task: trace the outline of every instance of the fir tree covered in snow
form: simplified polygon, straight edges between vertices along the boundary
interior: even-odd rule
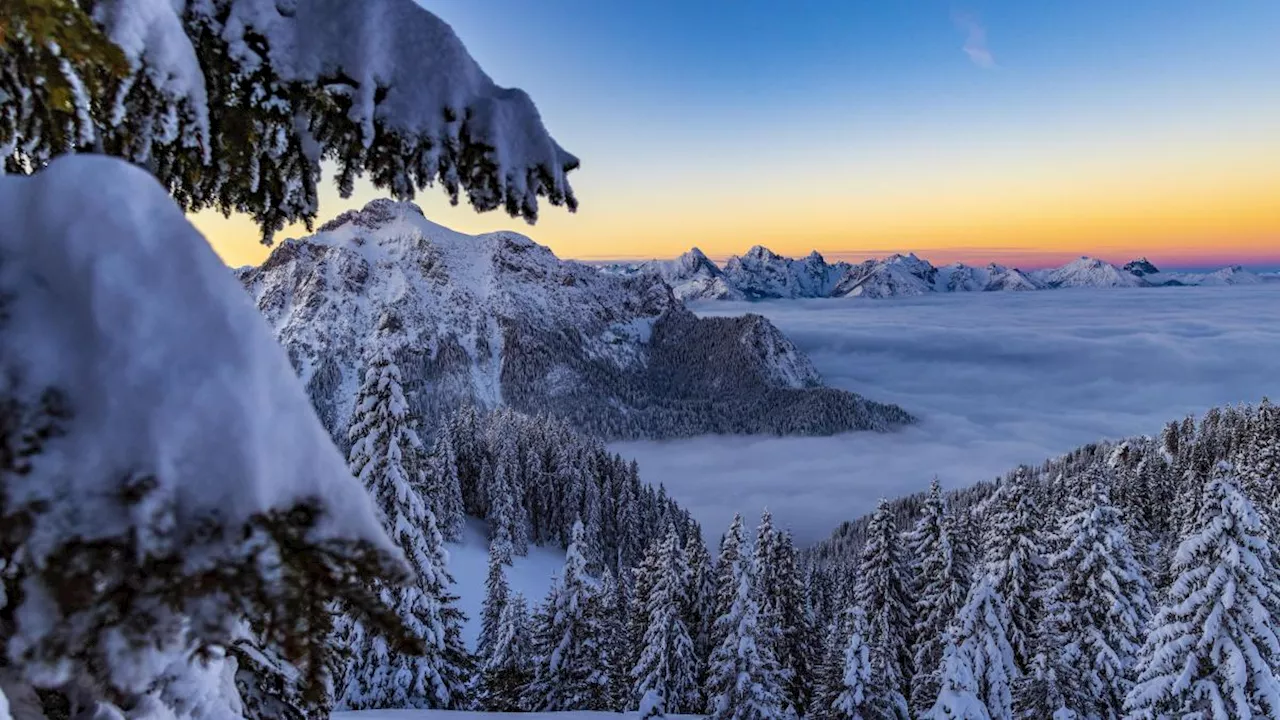
[[[0,548],[0,643],[5,647],[5,693],[17,704],[41,690],[44,698],[70,715],[193,717],[321,716],[328,711],[329,602],[340,599],[359,623],[416,652],[401,620],[369,586],[390,587],[411,577],[398,545],[386,537],[367,492],[355,481],[318,420],[280,347],[222,264],[154,179],[120,161],[99,157],[59,158],[34,177],[0,177],[0,352],[0,524],[6,529]],[[11,43],[0,56],[0,67],[18,59]],[[236,685],[253,687],[262,694],[241,698]],[[67,207],[94,221],[68,220]],[[0,116],[20,109],[6,102]]]
[[[922,720],[992,720],[992,716],[986,705],[979,697],[979,686],[974,676],[971,659],[957,645],[949,635],[945,640],[939,672],[939,693],[932,707],[921,716]]]
[[[1012,716],[1012,695],[1014,683],[1018,676],[1012,649],[1007,637],[1008,613],[1002,599],[987,576],[977,581],[945,636],[949,645],[945,649],[939,674],[939,690],[932,709],[924,716],[931,718],[954,717],[946,714],[947,708],[965,708],[970,693],[979,700],[992,720],[1009,720]]]
[[[442,534],[447,541],[455,542],[461,539],[465,518],[465,513],[457,467],[457,457],[448,434],[440,434],[429,456],[427,468],[427,482],[423,490],[424,497],[437,520]]]
[[[992,588],[1002,599],[1009,612],[1007,634],[1018,668],[1025,668],[1031,659],[1032,649],[1030,639],[1033,635],[1039,618],[1038,602],[1035,596],[1044,564],[1036,507],[1031,493],[1029,473],[1026,468],[1019,468],[1000,486],[986,521],[984,544],[984,572],[991,578]]]
[[[575,522],[562,573],[534,618],[533,629],[535,664],[534,678],[528,688],[528,709],[540,711],[556,711],[586,709],[597,692],[603,670],[598,664],[603,633],[593,625],[588,606],[596,590],[593,580],[586,574],[586,562],[582,552],[586,534],[581,522]]]
[[[716,635],[718,642],[711,656],[706,681],[707,710],[710,720],[775,720],[783,715],[783,689],[779,682],[777,663],[770,647],[768,630],[761,626],[755,581],[756,573],[751,561],[740,549],[742,517],[736,515],[724,544],[739,551],[729,553],[729,561],[721,557],[719,573],[722,582],[736,587],[728,608],[716,621]]]
[[[1107,488],[1098,474],[1091,474],[1092,486],[1078,511],[1064,519],[1058,532],[1064,547],[1049,560],[1057,581],[1043,599],[1046,612],[1063,617],[1062,635],[1051,641],[1066,643],[1060,648],[1072,664],[1073,681],[1078,681],[1091,706],[1073,709],[1088,716],[1114,719],[1122,712],[1125,695],[1131,684],[1134,663],[1150,613],[1149,584],[1129,542],[1128,532],[1118,510],[1112,505]]]
[[[635,695],[638,699],[642,718],[696,711],[699,696],[698,683],[700,672],[692,640],[684,619],[687,597],[688,569],[681,540],[673,528],[662,542],[654,546],[654,555],[642,570],[653,574],[647,582],[645,606],[641,611],[646,620],[639,659],[631,673],[635,681]]]
[[[773,526],[771,514],[766,510],[758,530],[755,551],[755,563],[760,572],[757,582],[762,623],[768,628],[773,652],[779,666],[780,680],[784,690],[784,707],[790,715],[803,716],[810,702],[811,674],[816,663],[814,653],[815,641],[813,623],[806,590],[791,536]]]
[[[878,685],[883,688],[890,704],[900,716],[906,717],[906,694],[911,673],[910,643],[912,617],[907,572],[900,548],[895,517],[883,499],[872,517],[867,533],[867,541],[863,549],[856,588],[856,604],[866,613],[868,626],[866,641],[870,648],[873,674]]]
[[[422,475],[423,460],[400,382],[399,370],[386,348],[371,360],[357,401],[350,433],[352,444],[350,463],[352,472],[363,481],[381,510],[385,526],[409,559],[416,575],[416,582],[400,588],[383,588],[379,592],[426,648],[422,654],[398,651],[376,634],[362,634],[362,646],[351,649],[353,663],[340,694],[342,705],[354,709],[397,707],[464,708],[468,661],[461,639],[462,614],[455,607],[442,536],[413,479]]]
[[[739,565],[749,548],[746,543],[743,519],[740,514],[735,514],[730,526],[721,539],[716,563],[714,579],[714,597],[712,603],[713,620],[711,631],[711,643],[713,648],[721,645],[728,628],[719,619],[729,613],[737,597],[740,582],[740,578],[736,573],[740,570]],[[637,582],[637,591],[641,587]]]
[[[505,568],[511,564],[512,554],[510,542],[504,529],[499,528],[490,542],[488,556],[488,570],[485,585],[486,592],[481,615],[481,631],[477,642],[476,653],[482,665],[486,664],[500,631],[503,614],[510,599],[511,592],[506,576]]]
[[[922,508],[920,517],[910,537],[910,548],[916,574],[914,586],[915,618],[913,633],[915,644],[913,663],[915,674],[911,684],[911,708],[917,714],[932,706],[938,694],[938,673],[941,661],[946,629],[965,602],[969,590],[970,570],[956,554],[954,538],[954,521],[943,497],[939,483],[935,478]]]
[[[533,654],[527,604],[522,594],[514,593],[504,604],[494,633],[486,648],[487,652],[480,659],[480,677],[476,704],[483,710],[495,712],[515,712],[527,709],[523,693],[532,676]]]
[[[356,177],[363,176],[401,200],[438,181],[455,203],[462,191],[477,211],[502,208],[533,223],[537,218],[539,198],[574,209],[577,203],[565,176],[579,164],[548,135],[533,103],[524,92],[497,87],[475,62],[447,24],[411,0],[317,0],[285,6],[258,0],[217,0],[173,6],[146,0],[59,1],[6,3],[1,15],[0,96],[10,98],[0,115],[0,161],[5,172],[34,172],[65,152],[110,153],[150,169],[188,213],[206,208],[250,213],[267,240],[287,223],[315,219],[322,158],[336,163],[339,191],[349,197]]]
[[[692,639],[699,669],[698,687],[700,693],[705,676],[706,667],[712,648],[712,630],[715,620],[715,567],[702,537],[701,528],[695,525],[689,531],[685,548],[685,555],[688,566],[688,575],[686,601],[683,617]],[[698,708],[705,707],[705,699],[698,704]]]
[[[867,642],[868,628],[866,617],[860,608],[855,607],[847,612],[843,623],[843,649],[840,653],[839,676],[832,689],[829,707],[815,707],[816,716],[833,720],[875,720],[898,717],[899,708],[895,706],[892,695],[877,679],[872,666],[872,651]]]
[[[630,675],[631,667],[628,663],[633,654],[629,652],[626,622],[630,610],[625,578],[621,581],[606,567],[600,586],[600,591],[593,596],[590,608],[595,626],[599,628],[600,640],[598,658],[600,673],[597,678],[596,692],[598,709],[618,710],[630,708],[633,684]]]
[[[1239,489],[1232,467],[1219,464],[1201,499],[1200,509],[1190,533],[1178,547],[1172,568],[1177,575],[1154,618],[1140,656],[1138,678],[1126,699],[1127,717],[1136,720],[1154,720],[1171,717],[1222,718],[1280,718],[1280,584],[1268,534],[1255,507]]]

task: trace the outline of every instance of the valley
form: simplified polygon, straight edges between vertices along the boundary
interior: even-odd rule
[[[999,476],[1020,463],[1036,463],[1099,439],[1158,433],[1166,421],[1216,406],[1280,396],[1274,358],[1280,357],[1280,330],[1274,322],[1274,308],[1280,307],[1280,284],[1251,287],[1156,288],[1131,292],[1089,288],[1039,293],[975,293],[914,297],[864,303],[844,299],[694,304],[700,316],[760,312],[786,333],[833,386],[894,402],[921,418],[919,423],[890,434],[845,434],[822,438],[715,436],[673,441],[614,443],[612,449],[639,461],[643,478],[661,483],[708,528],[724,527],[735,510],[751,514],[765,506],[804,543],[824,538],[837,524],[871,511],[879,497],[894,497],[923,490],[935,475],[951,489]]]

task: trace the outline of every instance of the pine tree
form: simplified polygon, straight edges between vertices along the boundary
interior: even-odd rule
[[[523,694],[532,677],[533,661],[532,639],[529,624],[527,604],[522,594],[515,593],[503,605],[497,628],[488,646],[488,653],[481,658],[481,673],[477,701],[478,707],[491,712],[517,712],[527,709]]]
[[[966,688],[980,700],[992,720],[1009,720],[1012,716],[1012,698],[1013,686],[1019,674],[1007,635],[1009,616],[1003,600],[993,586],[990,578],[984,577],[977,581],[947,634],[948,641],[953,644],[953,655],[943,659],[939,680],[940,691],[935,703],[927,717],[949,717],[938,713],[939,704],[950,707],[953,692],[963,697]]]
[[[457,458],[451,438],[447,432],[442,432],[436,442],[430,455],[428,463],[428,484],[424,494],[429,506],[437,517],[441,532],[447,542],[455,542],[461,539],[465,521],[465,514],[460,480],[457,467]]]
[[[711,631],[711,643],[713,648],[722,644],[725,627],[718,619],[727,615],[736,599],[740,580],[735,573],[738,569],[738,565],[747,549],[743,521],[740,514],[735,514],[730,526],[726,533],[722,536],[715,571],[715,595],[713,605],[713,619]]]
[[[551,589],[546,601],[534,618],[535,674],[527,694],[530,710],[547,712],[584,709],[595,692],[599,640],[597,630],[591,626],[587,610],[593,591],[582,552],[585,541],[583,526],[580,521],[574,523],[561,576]]]
[[[773,654],[779,665],[780,679],[784,689],[784,709],[798,717],[804,715],[810,701],[810,675],[814,668],[814,627],[803,577],[798,564],[794,543],[790,534],[774,528],[771,514],[765,510],[759,527],[755,549],[755,564],[758,569],[757,588],[762,624],[768,631]]]
[[[632,687],[628,662],[631,656],[628,645],[626,623],[630,611],[625,579],[619,580],[606,567],[600,590],[593,599],[593,607],[599,618],[594,625],[601,628],[600,653],[600,666],[604,671],[606,686],[599,691],[608,700],[602,704],[602,709],[617,711],[631,707]]]
[[[891,693],[878,683],[872,663],[872,650],[867,641],[868,627],[866,616],[860,608],[854,607],[848,613],[844,623],[847,629],[843,642],[837,642],[844,647],[839,655],[841,661],[839,678],[833,689],[830,707],[817,709],[821,717],[837,720],[876,720],[896,717],[898,710],[890,700]]]
[[[965,602],[969,589],[969,578],[967,570],[956,555],[953,544],[954,524],[942,495],[940,485],[935,477],[931,485],[930,492],[922,508],[921,516],[910,538],[911,553],[916,567],[914,636],[916,640],[913,662],[915,673],[911,686],[911,707],[917,715],[931,707],[939,694],[939,672],[946,629]]]
[[[715,598],[714,571],[710,555],[702,538],[700,529],[695,525],[691,530],[686,541],[685,556],[688,566],[686,604],[683,613],[684,622],[691,635],[698,670],[697,689],[700,694],[705,679],[705,672],[712,648],[711,641],[712,626],[715,620],[713,607]],[[705,708],[705,697],[696,704],[697,709]]]
[[[352,444],[350,463],[353,474],[364,482],[382,511],[384,525],[409,560],[417,582],[400,588],[381,587],[380,593],[415,636],[424,639],[424,654],[395,653],[382,636],[361,632],[362,645],[352,649],[354,664],[347,672],[341,705],[353,709],[391,707],[458,708],[464,706],[468,656],[461,640],[462,614],[453,605],[456,599],[448,590],[453,581],[447,570],[447,554],[433,516],[411,481],[422,473],[419,442],[400,386],[400,375],[388,345],[371,358],[356,403],[349,434]]]
[[[765,629],[760,627],[753,568],[750,561],[740,552],[730,552],[728,562],[722,555],[720,573],[722,581],[735,583],[736,589],[728,610],[716,620],[716,636],[720,639],[712,654],[708,673],[706,690],[709,720],[775,720],[782,716],[782,689],[778,682],[776,661],[771,655]],[[724,544],[735,550],[741,534],[741,517],[736,517]]]
[[[877,683],[885,689],[890,703],[903,718],[907,715],[905,694],[911,666],[909,639],[912,625],[906,570],[899,549],[899,539],[894,516],[887,503],[882,499],[871,519],[861,557],[855,603],[866,613],[868,622],[867,642],[871,649],[873,671]]]
[[[1059,533],[1065,548],[1051,558],[1050,565],[1058,574],[1056,585],[1046,594],[1045,603],[1066,618],[1062,640],[1067,641],[1062,651],[1075,662],[1074,674],[1093,707],[1075,709],[1080,712],[1110,720],[1121,715],[1126,694],[1132,683],[1132,670],[1141,642],[1143,629],[1150,615],[1149,586],[1140,563],[1136,560],[1121,513],[1111,504],[1108,490],[1101,476],[1091,470],[1085,474],[1091,481],[1092,489],[1080,510],[1062,521]]]
[[[855,613],[861,615],[862,637],[861,645],[865,646],[865,614],[855,607],[849,607],[835,614],[826,625],[822,641],[821,657],[813,680],[813,695],[809,717],[813,720],[839,720],[835,712],[835,701],[845,689],[845,674],[847,642],[854,631]]]
[[[635,681],[635,694],[640,700],[641,718],[663,717],[668,713],[691,712],[697,709],[699,671],[692,641],[683,619],[684,609],[687,605],[687,585],[688,569],[684,558],[681,540],[672,527],[656,549],[656,554],[650,565],[655,571],[652,585],[649,589],[645,611],[647,622],[641,654],[631,674]]]
[[[500,528],[491,540],[488,555],[488,572],[485,585],[486,593],[481,613],[482,624],[477,643],[477,655],[483,665],[492,652],[493,644],[499,633],[502,615],[509,600],[510,592],[504,568],[511,563],[512,552],[509,539],[505,530]]]
[[[993,589],[1003,600],[1009,612],[1008,639],[1014,651],[1015,662],[1020,669],[1028,667],[1032,654],[1030,639],[1034,634],[1039,615],[1035,593],[1040,584],[1039,577],[1044,567],[1037,522],[1038,510],[1030,494],[1030,479],[1026,468],[1020,468],[1000,486],[987,520],[984,557],[985,573],[991,578]]]
[[[1127,719],[1154,720],[1171,717],[1222,718],[1280,718],[1280,583],[1267,532],[1255,507],[1239,489],[1232,466],[1220,464],[1201,497],[1200,510],[1189,535],[1179,544],[1172,569],[1178,574],[1156,614],[1141,653],[1138,679],[1126,698]]]
[[[1069,629],[1073,622],[1068,607],[1050,597],[1064,575],[1063,567],[1046,567],[1040,577],[1036,595],[1041,602],[1040,620],[1031,639],[1033,655],[1027,668],[1014,684],[1013,701],[1014,717],[1020,720],[1041,720],[1048,717],[1057,720],[1079,720],[1081,711],[1091,706],[1090,699],[1080,683],[1078,673],[1079,663],[1075,654],[1077,648],[1071,644]]]
[[[960,649],[952,638],[947,637],[944,646],[941,665],[939,671],[940,682],[938,697],[930,710],[921,716],[921,720],[993,720],[986,705],[978,696],[979,687],[974,675],[971,659]]]
[[[516,555],[526,555],[529,542],[529,524],[524,499],[524,488],[520,480],[520,458],[517,432],[495,432],[491,426],[491,434],[497,434],[490,442],[491,461],[484,468],[487,515],[489,529],[491,536],[500,531],[505,532]]]
[[[1280,528],[1280,519],[1274,512],[1277,506],[1277,485],[1280,481],[1280,439],[1276,434],[1280,426],[1280,413],[1265,397],[1247,424],[1237,452],[1234,464],[1240,488],[1258,510],[1269,531],[1274,535]]]

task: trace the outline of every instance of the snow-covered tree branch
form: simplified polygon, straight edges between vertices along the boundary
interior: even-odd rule
[[[251,214],[262,230],[265,243],[286,223],[315,220],[322,159],[336,164],[339,189],[349,195],[354,179],[363,175],[398,199],[409,199],[419,190],[438,182],[455,203],[463,192],[477,212],[500,208],[533,224],[539,215],[539,199],[574,210],[577,202],[566,176],[580,163],[550,137],[532,100],[521,90],[498,87],[476,63],[446,23],[411,0],[316,0],[284,4],[269,0],[207,0],[187,3],[181,12],[163,0],[20,0],[5,4],[0,19],[0,159],[6,172],[32,173],[60,154],[95,151],[119,156],[150,169],[188,212],[209,208]]]

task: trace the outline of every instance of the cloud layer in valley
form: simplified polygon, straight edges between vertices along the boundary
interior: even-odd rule
[[[754,515],[766,506],[805,543],[825,537],[837,524],[871,510],[878,498],[921,491],[935,474],[950,488],[992,478],[1023,462],[1034,463],[1098,439],[1157,433],[1166,421],[1218,405],[1280,397],[1280,327],[1274,317],[1280,302],[1280,283],[1257,287],[1074,290],[1051,293],[983,293],[878,301],[834,300],[707,304],[694,309],[703,314],[728,315],[755,312],[767,316],[809,355],[831,385],[901,405],[921,418],[920,425],[892,434],[856,433],[826,438],[706,437],[672,442],[619,442],[614,449],[639,461],[644,479],[661,482],[704,523],[709,537],[717,537],[735,510]]]

